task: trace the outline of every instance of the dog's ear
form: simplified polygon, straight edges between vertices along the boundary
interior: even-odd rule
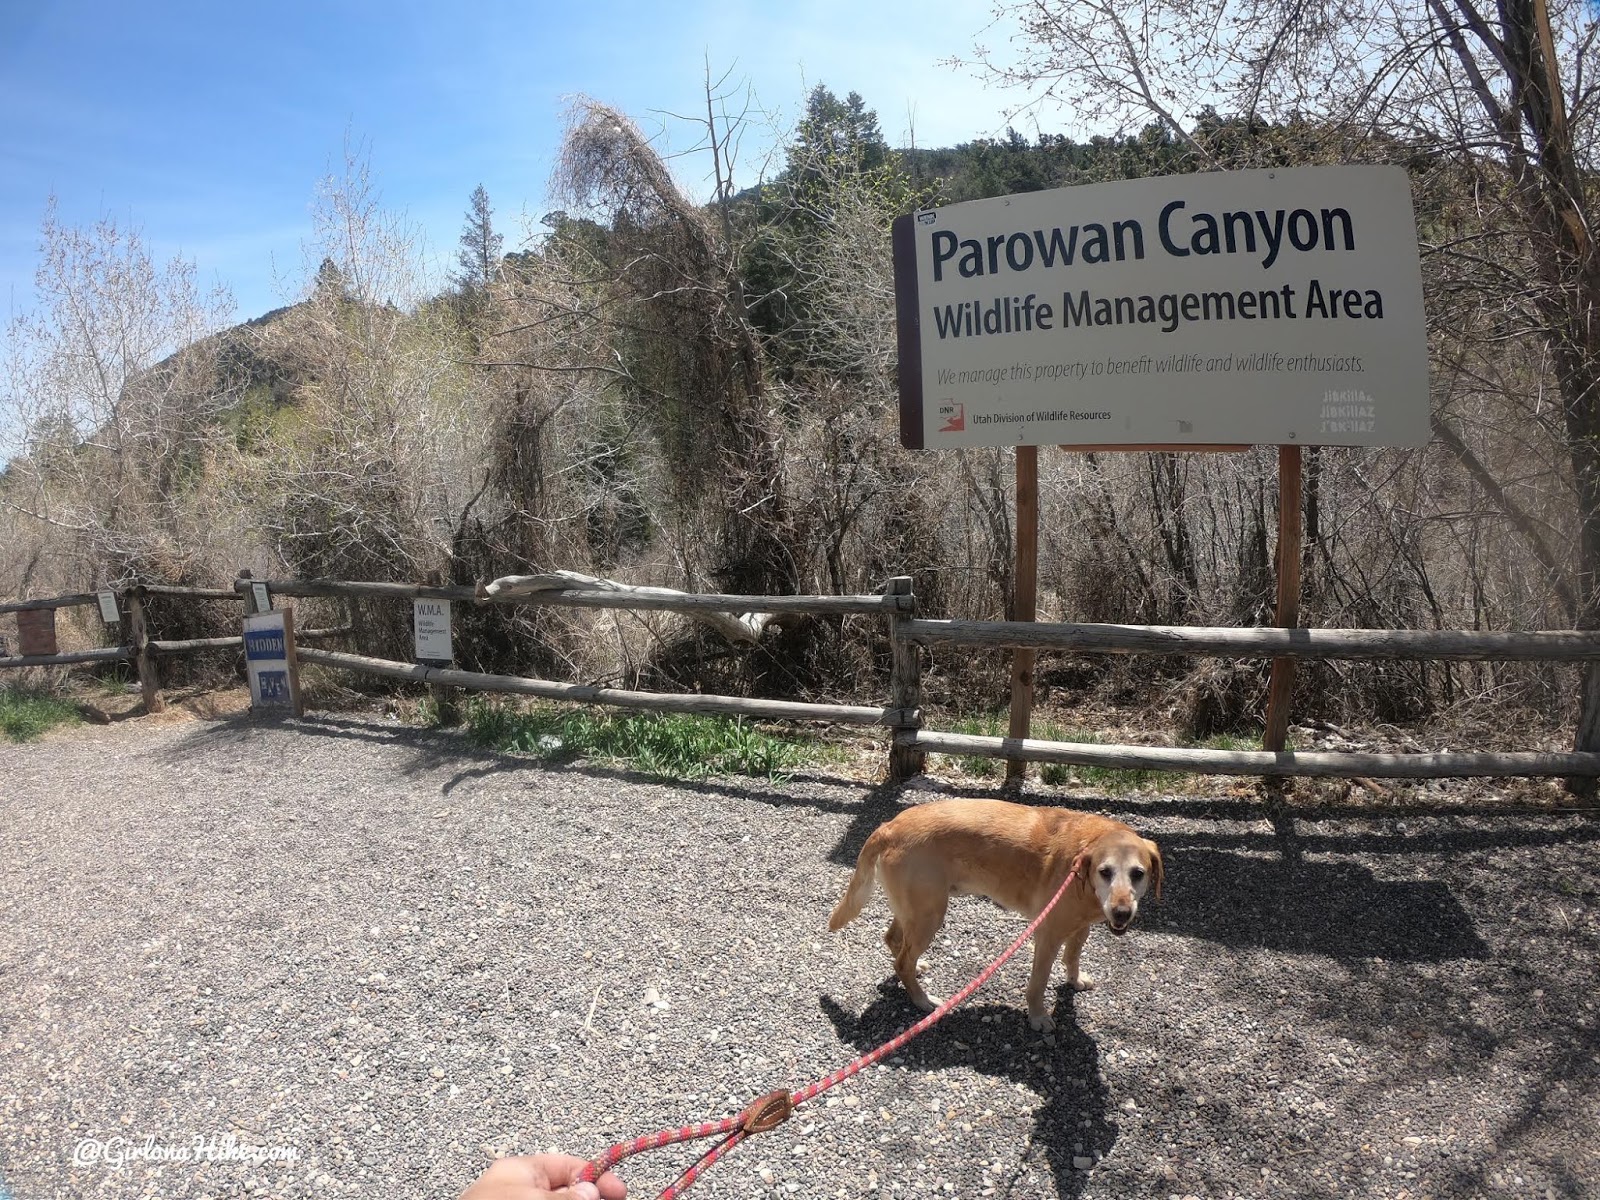
[[[1089,849],[1084,849],[1076,856],[1071,869],[1078,883],[1092,886],[1091,870],[1092,856]]]
[[[1155,899],[1160,900],[1164,876],[1164,866],[1160,849],[1156,843],[1147,839],[1140,839],[1150,854],[1153,894]]]

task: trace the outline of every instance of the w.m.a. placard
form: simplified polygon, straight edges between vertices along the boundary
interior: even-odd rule
[[[245,615],[244,620],[244,641],[253,715],[303,715],[296,658],[292,608]]]
[[[1176,448],[1231,444],[1419,446],[1430,437],[1425,330],[1417,240],[1408,177],[1400,167],[1336,166],[1191,174],[1088,185],[974,201],[905,215],[894,226],[902,442],[912,449],[1017,445],[1155,445]]]

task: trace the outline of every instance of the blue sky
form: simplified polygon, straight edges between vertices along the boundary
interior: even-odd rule
[[[139,228],[158,259],[180,255],[196,262],[203,283],[222,282],[234,293],[241,320],[297,297],[303,283],[311,204],[319,180],[341,169],[347,136],[365,147],[386,208],[403,211],[424,231],[441,271],[450,264],[473,187],[485,185],[509,250],[520,238],[520,215],[541,216],[567,98],[582,92],[630,113],[648,133],[663,127],[668,150],[688,148],[689,138],[659,113],[702,111],[704,65],[749,82],[762,106],[791,123],[809,84],[862,93],[892,143],[927,146],[948,145],[1005,130],[1005,110],[1023,97],[990,89],[939,60],[970,53],[975,40],[1004,44],[985,1],[820,0],[545,3],[416,4],[407,2],[174,3],[161,0],[0,0],[0,316],[30,306],[40,220],[52,194],[64,224],[89,225],[104,214]],[[688,158],[674,164],[684,185],[703,194],[705,165]],[[740,183],[753,182],[757,144],[751,142]]]

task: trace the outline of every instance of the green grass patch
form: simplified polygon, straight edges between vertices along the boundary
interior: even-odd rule
[[[1170,787],[1183,776],[1166,771],[1121,770],[1112,766],[1070,766],[1065,763],[1041,763],[1037,778],[1053,787],[1091,787],[1115,795],[1155,786]],[[1011,727],[1011,715],[1006,711],[959,719],[951,732],[972,734],[981,738],[1005,738]],[[1075,730],[1049,722],[1033,722],[1029,729],[1029,739],[1045,742],[1088,742],[1097,747],[1102,737],[1087,730]],[[965,773],[980,779],[995,779],[1005,771],[1005,759],[978,754],[955,755],[955,760]]]
[[[1262,741],[1264,735],[1261,730],[1248,735],[1222,733],[1213,735],[1199,742],[1185,741],[1179,744],[1188,747],[1217,750],[1258,752],[1263,749]],[[1297,749],[1294,737],[1288,734],[1285,739],[1285,751],[1293,751]]]
[[[1074,765],[1046,763],[1041,765],[1041,782],[1054,786],[1083,786],[1118,795],[1150,788],[1172,789],[1184,778],[1183,774],[1148,769],[1112,768],[1093,765]],[[1102,745],[1103,739],[1095,733],[1082,730],[1070,730],[1049,736],[1048,740]]]
[[[125,694],[130,684],[136,683],[137,678],[133,668],[124,662],[110,665],[95,677],[94,685],[102,695],[109,698]]]
[[[14,741],[21,742],[36,738],[54,727],[78,723],[80,719],[76,706],[65,700],[38,690],[8,685],[0,688],[0,734]]]
[[[996,714],[990,714],[984,716],[960,719],[953,727],[951,732],[964,735],[983,736],[1004,736],[1008,733],[1009,717]],[[956,755],[955,760],[964,773],[979,778],[989,778],[999,776],[1004,770],[1004,759],[980,755]]]
[[[668,714],[628,714],[550,706],[523,708],[475,697],[466,705],[465,722],[468,735],[475,743],[504,752],[526,754],[549,762],[586,758],[665,778],[696,779],[714,775],[747,775],[779,780],[798,767],[821,760],[823,753],[815,739],[775,735],[738,718]]]
[[[1073,784],[1092,787],[1114,795],[1147,789],[1175,791],[1188,776],[1185,772],[1148,769],[1131,769],[1049,763],[1041,765],[1041,782],[1057,786]],[[1227,734],[1216,734],[1198,743],[1182,742],[1183,747],[1230,751],[1260,750],[1260,739]],[[1103,740],[1095,733],[1077,730],[1058,735],[1049,735],[1049,740],[1102,744]]]
[[[1259,734],[1249,738],[1224,733],[1212,735],[1198,744],[1194,744],[1195,748],[1229,751],[1259,751],[1261,747],[1261,738]]]
[[[1072,786],[1092,788],[1114,796],[1151,788],[1174,789],[1186,776],[1181,772],[1049,763],[1040,765],[1040,781],[1051,786]],[[1034,740],[1102,745],[1104,739],[1096,732],[1035,721],[1030,728],[1030,738]],[[1003,712],[965,718],[955,723],[952,732],[979,736],[1002,737],[1009,733],[1009,714]],[[997,778],[1004,772],[1004,759],[978,755],[956,755],[955,760],[966,774],[979,778]],[[1218,735],[1202,743],[1207,749],[1259,749],[1259,743],[1227,735]]]

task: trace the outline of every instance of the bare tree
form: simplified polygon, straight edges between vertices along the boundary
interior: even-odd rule
[[[297,380],[291,402],[295,416],[252,467],[249,485],[278,557],[299,572],[360,578],[419,577],[448,565],[453,529],[483,481],[488,419],[486,398],[465,361],[468,355],[459,326],[444,306],[425,299],[429,284],[420,234],[404,216],[384,209],[364,150],[349,150],[341,171],[322,181],[313,215],[314,239],[305,247],[309,278],[306,300],[254,331],[258,350]]]
[[[219,373],[217,331],[225,325],[233,304],[224,289],[202,290],[192,263],[179,259],[157,266],[138,231],[104,218],[88,229],[62,224],[52,199],[41,227],[36,307],[13,318],[5,330],[3,390],[0,394],[0,429],[10,430],[10,464],[0,502],[22,518],[51,529],[54,553],[74,561],[73,583],[147,575],[180,576],[194,547],[191,500],[215,457],[228,451],[217,423],[231,396]]]
[[[573,110],[556,183],[577,211],[598,218],[596,246],[589,255],[601,272],[585,292],[587,315],[607,326],[616,369],[648,398],[642,413],[653,423],[680,486],[680,504],[718,499],[721,558],[712,569],[720,586],[743,591],[793,591],[799,574],[788,547],[790,514],[782,467],[782,447],[766,387],[760,344],[745,315],[733,253],[703,209],[686,197],[651,144],[627,116],[594,101],[581,101]]]

